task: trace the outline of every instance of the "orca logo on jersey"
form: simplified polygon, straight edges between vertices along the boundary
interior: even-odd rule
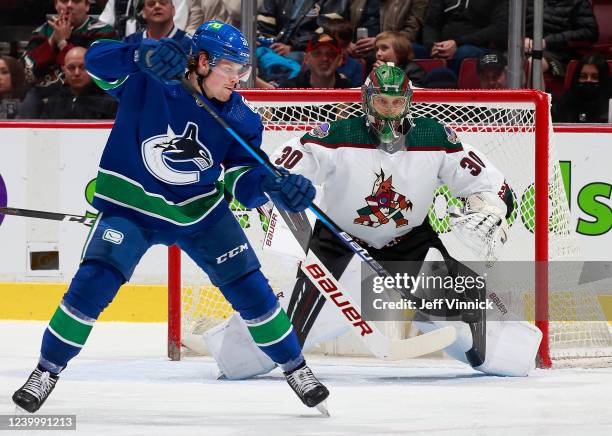
[[[170,184],[181,185],[196,183],[200,181],[200,173],[213,165],[212,155],[206,146],[198,140],[198,126],[192,122],[188,122],[183,133],[176,136],[168,124],[167,134],[153,136],[143,141],[141,149],[144,163],[150,173],[160,180]]]

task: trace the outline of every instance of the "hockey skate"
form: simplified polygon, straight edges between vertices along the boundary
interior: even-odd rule
[[[309,407],[316,407],[323,415],[330,416],[325,401],[329,395],[328,389],[316,379],[309,367],[305,363],[291,372],[284,373],[288,383],[304,404]]]
[[[25,384],[13,394],[12,399],[16,405],[30,413],[36,412],[43,404],[54,388],[59,376],[50,373],[46,371],[42,371],[37,367],[31,374]]]

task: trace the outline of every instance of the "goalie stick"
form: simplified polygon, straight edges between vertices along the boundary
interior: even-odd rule
[[[308,280],[330,304],[338,310],[343,320],[348,323],[369,351],[378,358],[388,360],[401,360],[416,357],[434,352],[443,349],[455,341],[456,337],[456,331],[454,327],[450,326],[414,337],[400,340],[387,338],[372,322],[363,319],[361,306],[340,284],[334,276],[312,250],[308,250],[309,241],[312,234],[310,223],[304,213],[291,213],[274,208],[271,212],[271,219],[277,220],[276,213],[281,217],[294,237],[299,243],[306,257],[300,264],[300,268]],[[270,227],[265,239],[274,238],[274,233],[270,234]],[[316,311],[312,309],[310,313]]]
[[[363,319],[361,315],[361,308],[350,295],[341,286],[314,253],[310,250],[305,260],[301,262],[300,268],[312,283],[328,301],[340,310],[343,317],[352,327],[366,347],[378,358],[388,360],[400,360],[412,358],[428,354],[442,349],[452,344],[456,338],[456,331],[453,326],[449,326],[413,337],[405,339],[391,339],[384,335],[374,324]]]

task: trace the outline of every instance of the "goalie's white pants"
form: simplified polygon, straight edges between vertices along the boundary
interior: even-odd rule
[[[506,321],[488,321],[487,325],[485,362],[474,369],[487,374],[505,376],[527,376],[530,371],[535,368],[535,359],[542,336],[541,330],[525,321]],[[472,335],[468,324],[460,321],[413,321],[414,326],[423,332],[427,332],[450,325],[454,326],[457,331],[457,338],[455,342],[443,350],[452,357],[469,365],[465,353],[472,348]]]

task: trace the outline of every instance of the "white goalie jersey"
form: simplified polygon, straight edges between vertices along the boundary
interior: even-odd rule
[[[293,139],[277,149],[271,159],[274,164],[310,178],[323,194],[318,205],[344,230],[375,248],[381,248],[421,224],[426,219],[435,190],[445,183],[456,197],[467,197],[478,192],[489,192],[504,198],[508,188],[500,171],[480,153],[469,145],[461,142],[454,131],[449,127],[427,118],[413,118],[414,125],[405,137],[405,144],[392,153],[388,152],[370,132],[362,118],[352,118],[329,123],[323,123],[301,138]]]

